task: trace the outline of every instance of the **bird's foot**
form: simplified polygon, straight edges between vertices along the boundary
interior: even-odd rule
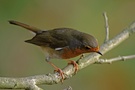
[[[71,61],[67,64],[72,64],[74,66],[75,70],[74,74],[75,73],[76,74],[78,70],[78,65],[75,61],[69,60]]]
[[[61,77],[61,83],[63,83],[65,76],[64,78],[64,74],[63,71],[59,68],[58,68],[53,71],[58,72]]]

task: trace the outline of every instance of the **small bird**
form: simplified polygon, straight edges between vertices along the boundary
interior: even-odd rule
[[[78,64],[74,61],[68,59],[75,57],[84,53],[96,52],[97,53],[101,55],[103,54],[99,52],[99,46],[96,38],[89,34],[81,32],[80,31],[69,28],[58,28],[50,30],[48,30],[44,31],[35,27],[30,26],[23,23],[12,20],[10,20],[9,23],[12,24],[20,26],[29,30],[35,33],[35,35],[32,39],[24,41],[28,43],[34,44],[41,47],[45,53],[46,61],[55,68],[55,71],[59,72],[61,77],[62,77],[62,81],[64,78],[64,74],[61,69],[56,66],[51,62],[50,63],[50,59],[55,59],[55,58],[59,59],[63,59],[67,60],[71,65],[72,63],[75,69],[75,72],[79,71],[78,70]]]

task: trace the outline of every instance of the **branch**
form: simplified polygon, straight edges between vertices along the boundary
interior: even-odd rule
[[[56,84],[60,82],[61,78],[59,75],[59,73],[55,72],[56,73],[41,75],[32,76],[28,77],[17,78],[1,77],[0,78],[0,89],[13,89],[11,88],[19,89],[36,90],[44,90],[40,88],[36,85],[46,84],[49,85]],[[100,49],[100,53],[101,51],[103,55],[104,54],[112,49],[118,45],[125,40],[131,35],[135,32],[135,22],[133,22],[129,27],[124,30],[119,34],[115,37],[113,39],[109,40],[102,45]],[[78,62],[79,70],[80,70],[92,64],[93,64],[99,60],[100,55],[95,53],[93,53],[77,61]],[[63,70],[63,71],[65,75],[65,80],[68,79],[74,75],[74,71],[75,71],[72,65],[70,65],[66,66]]]
[[[105,11],[104,13],[103,13],[103,14],[105,22],[105,24],[106,36],[104,42],[107,42],[109,39],[109,29],[108,18]]]
[[[96,62],[94,63],[97,64],[111,64],[113,62],[119,61],[123,61],[133,59],[135,58],[135,55],[130,55],[128,56],[119,56],[115,58],[107,59],[100,59]]]

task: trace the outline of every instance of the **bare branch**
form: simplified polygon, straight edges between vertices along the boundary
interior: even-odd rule
[[[108,18],[106,12],[103,13],[103,14],[105,22],[105,24],[106,36],[104,42],[107,42],[109,39],[109,29]]]
[[[94,63],[97,64],[111,64],[113,62],[119,61],[123,61],[133,59],[135,58],[135,55],[130,55],[128,56],[119,56],[115,58],[107,59],[100,59],[96,62]]]

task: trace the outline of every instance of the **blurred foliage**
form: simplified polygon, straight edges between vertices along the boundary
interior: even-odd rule
[[[26,30],[22,28],[11,25],[8,22],[8,20],[15,20],[44,29],[50,29],[60,27],[70,27],[94,35],[98,40],[100,45],[102,44],[105,36],[104,24],[104,20],[102,14],[106,10],[109,20],[110,32],[110,38],[111,38],[118,34],[132,22],[135,21],[135,0],[0,0],[0,76],[20,77],[41,74],[45,74],[51,72],[53,72],[53,68],[45,62],[45,58],[42,52],[39,47],[23,42],[23,41],[32,37],[33,35]],[[57,90],[62,90],[66,87],[70,85],[74,90],[129,90],[135,90],[135,69],[134,71],[135,65],[135,60],[130,60],[123,62],[117,62],[110,65],[93,65],[86,68],[81,71],[71,79],[65,81],[62,85],[60,84],[48,86],[43,85],[41,86],[47,90],[52,90],[57,88]],[[135,35],[134,35],[117,47],[106,54],[102,58],[110,58],[115,57],[121,55],[126,55],[135,54]],[[67,64],[64,60],[52,60],[56,65],[62,68]]]

